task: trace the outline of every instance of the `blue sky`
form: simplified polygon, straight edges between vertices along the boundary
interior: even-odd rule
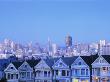
[[[32,41],[41,43],[45,43],[47,42],[47,38],[49,37],[53,40],[52,41],[58,44],[63,44],[66,35],[69,34],[73,37],[73,42],[77,42],[75,41],[82,42],[95,42],[101,39],[105,39],[109,41],[110,39],[110,0],[0,0],[0,40],[2,40],[5,38],[9,38],[15,41],[22,42],[27,42]]]

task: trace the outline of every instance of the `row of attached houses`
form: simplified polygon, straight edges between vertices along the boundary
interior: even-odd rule
[[[82,56],[66,57],[46,59],[36,60],[32,60],[21,62],[14,62],[10,63],[4,71],[5,73],[6,78],[8,82],[110,82],[110,56],[100,56],[97,55],[93,56]]]

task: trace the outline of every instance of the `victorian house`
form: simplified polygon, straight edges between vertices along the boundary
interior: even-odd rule
[[[90,68],[88,64],[87,64],[85,60],[88,60],[84,58],[86,57],[81,57],[79,56],[73,63],[71,66],[71,71],[72,69],[71,74],[72,72],[71,79],[72,77],[72,82],[90,82]]]
[[[19,74],[19,82],[34,82],[33,73],[33,68],[31,68],[31,67],[26,61],[24,62],[23,62],[21,66],[18,68]]]
[[[18,67],[23,63],[13,62],[15,63],[10,63],[4,71],[6,76],[7,82],[19,82],[19,74]]]
[[[92,82],[110,82],[110,56],[104,55],[103,56],[99,56],[92,64]]]
[[[52,71],[51,67],[52,65],[52,61],[49,61],[49,59],[47,60],[42,59],[34,68],[35,70],[35,82],[53,82],[52,79]]]
[[[53,70],[53,81],[56,82],[71,82],[71,68],[70,70],[71,65],[77,57],[75,57],[67,58],[69,57],[65,58],[63,57],[57,60],[54,60],[54,65],[52,66]]]

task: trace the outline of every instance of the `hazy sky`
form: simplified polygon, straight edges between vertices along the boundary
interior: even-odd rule
[[[0,0],[0,40],[2,40],[5,38],[9,38],[16,41],[23,42],[33,41],[36,42],[45,43],[47,42],[47,38],[50,37],[54,43],[63,44],[66,35],[69,34],[73,37],[73,42],[77,41],[80,42],[91,42],[95,41],[95,42],[101,39],[105,39],[109,41],[110,39],[110,0]]]

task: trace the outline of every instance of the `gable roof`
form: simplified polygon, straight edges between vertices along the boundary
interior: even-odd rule
[[[71,65],[78,57],[79,56],[76,56],[72,57],[63,57],[62,59],[68,66],[72,66]]]
[[[102,55],[102,56],[110,65],[110,55]]]
[[[51,69],[54,63],[54,59],[52,59],[54,58],[50,59],[46,58],[48,59],[44,59],[45,62]]]
[[[34,66],[36,66],[40,61],[40,59],[36,60],[30,60],[26,61],[30,66],[34,68]]]
[[[85,61],[83,55],[82,57],[80,56],[72,63],[71,67],[72,66],[76,63],[79,63],[80,61],[80,59],[83,63],[83,65],[89,66]],[[85,57],[85,59],[86,59],[86,58]]]
[[[64,59],[60,58],[53,64],[52,68],[54,68],[54,65],[56,68],[56,65],[57,65],[58,68],[59,66],[57,64],[58,64],[61,63],[63,64],[63,68],[66,67],[64,68],[68,68],[70,67],[66,64],[68,63],[65,63]],[[62,69],[62,66],[61,67]]]
[[[103,58],[104,59],[106,63],[110,63],[108,62],[109,60],[109,56],[103,55],[99,55],[94,61],[92,64],[94,64],[99,58]],[[107,60],[108,60],[108,61],[107,62]]]
[[[7,72],[7,69],[9,73],[9,71],[12,72],[12,69],[8,69],[11,67],[9,66],[14,67],[14,71],[18,71],[15,66],[11,63],[6,67],[8,68],[4,69],[4,72]]]
[[[40,59],[38,60],[31,60],[25,61],[32,67],[33,67],[39,63]],[[19,62],[21,61],[15,61],[17,62],[12,62],[12,63],[16,68],[17,69],[25,62],[23,61]]]
[[[91,66],[91,65],[98,57],[98,55],[93,55],[91,56],[81,56],[81,57],[86,63],[90,68]]]
[[[39,63],[34,66],[34,69],[39,69],[40,68],[41,70],[42,67],[47,69],[47,68],[51,69],[51,68],[48,63],[45,59],[41,59]],[[50,60],[50,62],[51,62],[51,61]]]
[[[22,62],[12,62],[12,63],[16,68],[17,69],[24,63]]]

